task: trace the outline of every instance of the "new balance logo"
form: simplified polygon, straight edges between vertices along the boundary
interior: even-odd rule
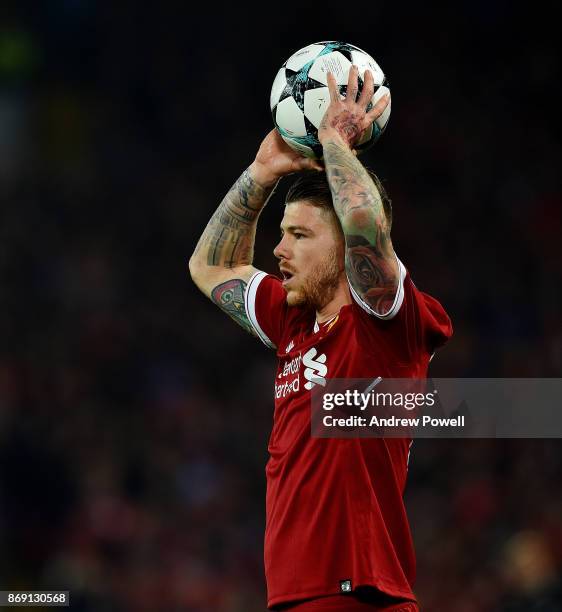
[[[305,367],[304,374],[305,379],[308,381],[304,386],[307,390],[310,390],[317,384],[324,386],[326,385],[325,377],[328,372],[328,368],[325,364],[326,360],[326,355],[324,354],[317,355],[317,350],[312,348],[304,354],[302,360]]]

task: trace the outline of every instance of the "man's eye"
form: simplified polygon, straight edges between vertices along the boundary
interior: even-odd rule
[[[304,234],[297,232],[295,232],[294,235],[297,240],[298,240],[304,237]]]

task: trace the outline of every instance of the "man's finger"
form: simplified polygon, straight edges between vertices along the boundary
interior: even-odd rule
[[[381,97],[370,111],[365,115],[365,119],[367,120],[369,124],[371,123],[381,116],[384,111],[390,102],[390,94],[386,94]]]
[[[330,99],[333,104],[340,101],[339,89],[337,85],[336,80],[334,76],[331,72],[328,72],[327,77],[328,86],[330,95]]]
[[[374,91],[374,79],[372,74],[370,70],[365,70],[363,88],[358,103],[361,106],[366,109],[373,95]]]
[[[358,87],[358,69],[356,65],[352,65],[349,71],[346,98],[347,100],[351,100],[351,102],[356,102]]]

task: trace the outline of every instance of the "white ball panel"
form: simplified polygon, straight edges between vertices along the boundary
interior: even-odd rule
[[[304,120],[304,116],[294,99],[290,96],[282,101],[277,105],[275,118],[276,118],[277,125],[287,132],[291,136],[307,136],[306,128]]]
[[[300,70],[305,64],[313,60],[323,49],[325,45],[319,44],[311,44],[301,49],[292,55],[286,62],[286,67],[291,70],[296,71]]]
[[[321,121],[330,102],[330,97],[329,90],[326,86],[321,88],[306,90],[304,97],[304,112],[308,120],[318,129]]]
[[[271,111],[277,103],[282,92],[287,84],[285,76],[285,68],[281,68],[278,72],[274,80],[271,91],[270,100],[270,105]]]
[[[309,147],[300,143],[296,142],[291,139],[284,136],[281,136],[284,141],[292,148],[300,153],[306,157],[315,158],[315,155],[312,149]]]
[[[318,57],[310,69],[308,75],[311,78],[323,84],[327,85],[327,73],[332,72],[336,78],[337,85],[346,85],[348,80],[348,76],[351,65],[348,59],[339,52],[335,51]]]
[[[391,109],[391,99],[389,99],[389,103],[380,117],[376,121],[377,124],[382,130],[388,121],[390,115]],[[389,88],[385,86],[381,86],[374,94],[372,100],[373,106],[384,94],[390,93]]]
[[[353,50],[351,53],[353,62],[358,68],[358,71],[361,77],[364,78],[364,72],[368,69],[372,72],[375,85],[380,85],[384,80],[384,73],[376,62],[372,57],[365,53]]]

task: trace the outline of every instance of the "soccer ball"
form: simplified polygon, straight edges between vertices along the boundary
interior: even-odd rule
[[[353,64],[358,65],[358,96],[362,90],[364,73],[367,68],[372,72],[374,79],[374,94],[368,109],[389,91],[388,83],[384,74],[373,58],[362,50],[350,44],[334,41],[325,41],[309,45],[294,53],[282,66],[275,77],[271,91],[270,104],[275,126],[286,143],[306,157],[321,159],[323,155],[322,148],[317,137],[319,126],[330,100],[327,84],[327,72],[333,72],[341,94],[346,95],[349,70]],[[372,146],[382,134],[387,124],[390,114],[390,102],[384,112],[365,133],[355,148],[360,152]]]

